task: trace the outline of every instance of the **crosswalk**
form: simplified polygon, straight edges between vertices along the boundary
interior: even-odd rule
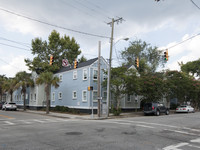
[[[35,119],[19,120],[14,119],[8,120],[1,120],[0,122],[0,126],[9,126],[20,125],[24,124],[25,125],[38,123],[41,124],[50,123],[65,122],[69,121],[69,119],[56,118],[52,118],[50,119]],[[71,119],[70,121],[72,121]]]

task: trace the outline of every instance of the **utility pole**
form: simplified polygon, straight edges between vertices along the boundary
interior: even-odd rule
[[[98,102],[98,117],[102,116],[101,115],[101,105],[100,100],[101,102],[100,91],[100,62],[101,48],[101,41],[99,41],[99,45],[98,56],[98,88],[97,92]]]
[[[122,17],[117,19],[112,18],[112,21],[106,24],[111,25],[111,33],[110,44],[111,42],[110,47],[110,51],[109,64],[108,73],[107,88],[107,117],[109,117],[109,108],[111,95],[109,94],[111,94],[110,91],[110,84],[111,74],[111,70],[112,54],[113,43],[114,27],[114,23],[116,22],[118,23],[123,21],[123,18]]]

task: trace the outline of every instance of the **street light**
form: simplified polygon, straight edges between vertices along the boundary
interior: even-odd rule
[[[113,38],[111,38],[110,53],[109,65],[108,69],[108,73],[107,88],[107,117],[109,117],[109,109],[110,105],[109,107],[110,99],[110,83],[111,73],[111,69],[112,55],[113,42]],[[114,45],[121,40],[129,41],[128,40],[130,39],[128,38],[121,38],[123,39],[119,39],[116,43],[115,41]],[[112,30],[111,37],[113,37],[113,32]]]

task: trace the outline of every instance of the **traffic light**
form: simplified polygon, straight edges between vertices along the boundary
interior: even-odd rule
[[[92,91],[93,90],[93,86],[88,86],[88,91]]]
[[[139,67],[139,60],[138,56],[135,60],[135,65],[138,69]]]
[[[50,63],[48,64],[52,65],[53,63],[53,55],[51,55],[50,58]]]
[[[77,68],[78,64],[78,62],[75,58],[74,65],[74,69]]]
[[[168,48],[164,53],[164,60],[168,61],[169,58],[168,53]]]

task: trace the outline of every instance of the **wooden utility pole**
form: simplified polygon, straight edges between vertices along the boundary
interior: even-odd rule
[[[101,115],[101,104],[100,89],[100,63],[101,49],[101,41],[99,41],[98,57],[98,88],[97,92],[98,102],[98,117],[102,116]]]
[[[122,17],[117,19],[112,18],[112,21],[106,24],[112,25],[111,26],[111,33],[110,44],[111,42],[110,47],[110,52],[109,63],[108,72],[107,87],[107,117],[109,117],[109,113],[110,101],[111,96],[109,95],[111,94],[110,91],[110,84],[111,74],[111,70],[112,54],[113,43],[114,27],[114,23],[116,22],[118,23],[123,21],[123,18]]]

